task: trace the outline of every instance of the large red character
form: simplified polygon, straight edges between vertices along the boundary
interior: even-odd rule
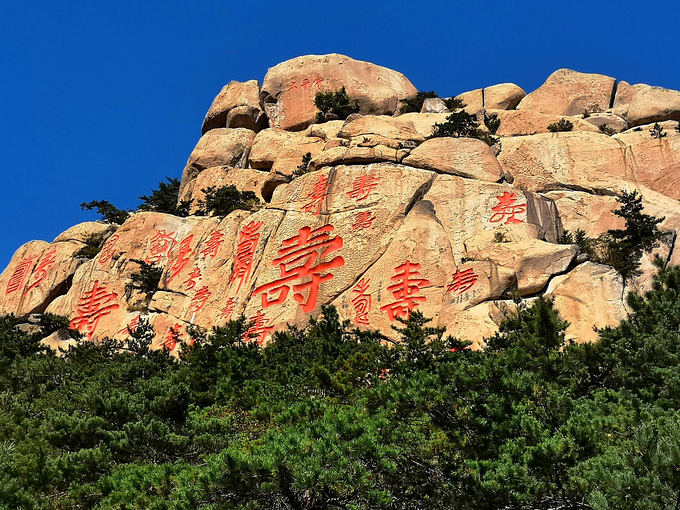
[[[150,254],[145,259],[146,264],[156,264],[161,261],[164,256],[168,256],[170,252],[177,244],[174,238],[174,232],[168,233],[164,230],[159,230],[150,241]]]
[[[119,295],[115,293],[107,291],[105,286],[99,286],[99,282],[95,280],[92,289],[84,293],[80,299],[76,309],[77,316],[71,320],[70,324],[71,328],[87,332],[87,338],[91,339],[100,319],[109,314],[114,310],[119,308],[120,305],[111,302]]]
[[[368,325],[369,323],[368,314],[371,308],[371,296],[368,291],[370,280],[363,278],[354,287],[352,291],[355,295],[352,299],[352,303],[355,313],[354,323],[358,325]]]
[[[35,281],[25,290],[24,295],[25,295],[30,291],[38,286],[47,276],[47,268],[55,262],[56,258],[56,248],[46,254],[40,261],[33,272],[31,278]]]
[[[115,246],[120,236],[115,234],[109,238],[103,246],[99,254],[98,261],[99,264],[103,264],[111,260],[113,255],[115,251]]]
[[[189,257],[192,252],[191,243],[194,235],[190,235],[183,239],[179,245],[177,254],[173,260],[170,269],[170,275],[167,280],[167,285],[187,266],[190,261]]]
[[[418,270],[421,264],[411,262],[407,260],[401,265],[395,268],[396,275],[390,278],[396,283],[386,288],[392,294],[395,301],[380,308],[381,311],[385,311],[388,315],[390,321],[394,321],[396,317],[400,317],[404,319],[408,319],[412,310],[421,302],[426,301],[426,297],[417,295],[422,286],[428,286],[430,283],[427,279],[417,278],[420,274]]]
[[[335,230],[331,224],[313,230],[309,227],[302,227],[297,235],[283,242],[277,258],[273,260],[273,264],[279,266],[281,278],[256,288],[253,295],[262,293],[262,307],[266,308],[274,304],[280,304],[284,302],[289,294],[291,282],[309,279],[303,283],[299,283],[292,285],[295,300],[301,304],[303,311],[309,313],[316,307],[320,283],[325,282],[333,278],[333,274],[325,271],[343,266],[345,260],[339,255],[328,261],[322,262],[323,258],[343,247],[343,241],[341,237],[329,235]],[[302,293],[306,289],[310,289],[306,300]]]
[[[517,195],[506,191],[501,195],[496,197],[499,203],[491,209],[495,214],[488,220],[491,222],[502,222],[505,218],[506,220],[504,224],[515,223],[522,223],[525,221],[514,216],[517,214],[526,213],[527,204],[514,204],[517,200]]]
[[[21,261],[12,274],[8,282],[6,289],[6,294],[10,294],[23,287],[31,269],[33,264],[34,258],[26,258]]]
[[[474,273],[474,268],[470,268],[463,271],[457,270],[452,276],[452,283],[447,286],[447,292],[452,292],[460,294],[470,289],[476,282],[478,278],[478,275]]]
[[[314,185],[311,192],[306,196],[312,200],[304,205],[302,209],[304,212],[312,214],[316,216],[320,215],[321,211],[321,206],[324,199],[328,194],[329,190],[329,180],[325,176],[321,175],[318,181]]]
[[[260,236],[259,231],[263,223],[251,221],[248,225],[244,226],[240,233],[239,242],[235,257],[234,268],[230,280],[230,284],[237,279],[239,280],[237,291],[238,293],[243,283],[247,283],[250,274],[254,256]]]
[[[359,201],[365,200],[373,189],[378,186],[379,178],[369,174],[364,174],[354,179],[352,189],[347,194],[349,197]]]

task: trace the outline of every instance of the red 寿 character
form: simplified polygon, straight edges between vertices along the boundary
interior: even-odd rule
[[[371,227],[376,218],[376,216],[370,211],[362,211],[356,214],[354,222],[352,226],[352,231],[369,228]]]
[[[302,88],[306,90],[310,83],[309,79],[305,78],[301,84]]]
[[[189,275],[188,279],[185,281],[183,283],[188,291],[192,289],[197,285],[195,280],[202,277],[201,271],[199,267],[195,267]]]
[[[24,291],[24,296],[30,291],[38,286],[47,276],[47,268],[55,262],[56,252],[56,248],[46,254],[40,261],[33,272],[31,276],[34,280],[32,284]]]
[[[220,230],[216,230],[211,233],[209,238],[206,244],[206,248],[201,251],[203,258],[209,257],[214,258],[217,254],[218,248],[224,240],[224,232]]]
[[[167,285],[187,266],[190,261],[189,256],[193,251],[190,245],[193,238],[193,234],[183,239],[179,245],[177,254],[170,267],[170,275],[167,281]]]
[[[368,174],[364,174],[354,179],[352,189],[347,194],[349,197],[359,201],[365,200],[373,189],[377,187],[379,179],[372,175]]]
[[[212,294],[209,290],[207,286],[203,286],[202,288],[198,290],[192,298],[189,308],[190,312],[196,313],[202,309]]]
[[[313,82],[313,86],[315,86],[319,89],[323,81],[321,77],[317,77]]]
[[[87,338],[91,339],[100,319],[109,314],[114,310],[119,308],[120,304],[111,303],[118,295],[115,293],[107,291],[105,286],[100,287],[99,282],[95,279],[92,289],[84,293],[80,299],[76,309],[77,316],[71,320],[70,325],[71,328],[87,332]]]
[[[256,340],[258,345],[262,345],[267,336],[275,328],[270,325],[271,320],[266,317],[261,309],[257,314],[249,319],[249,325],[248,330],[243,334],[243,339],[246,343],[254,339]]]
[[[239,280],[237,291],[238,293],[243,283],[247,283],[250,274],[254,256],[260,236],[259,230],[264,223],[251,221],[248,225],[244,226],[240,233],[239,242],[236,253],[233,271],[229,281],[232,283],[237,279]]]
[[[234,298],[230,297],[227,301],[226,305],[221,311],[220,319],[229,320],[231,317],[235,308],[236,302]]]
[[[278,258],[273,260],[273,264],[279,266],[281,278],[272,282],[262,285],[253,291],[253,295],[262,293],[262,308],[285,302],[290,290],[289,282],[309,278],[308,282],[292,285],[295,301],[301,304],[303,311],[309,313],[316,307],[320,283],[325,282],[333,278],[333,274],[324,272],[344,265],[344,260],[340,255],[327,262],[320,262],[323,258],[343,247],[343,241],[341,237],[329,235],[334,231],[333,225],[327,225],[314,230],[309,227],[301,227],[298,235],[283,241],[282,247],[278,252]],[[306,300],[301,292],[309,288],[309,293]]]
[[[421,289],[419,288],[430,284],[429,280],[418,278],[414,278],[420,275],[419,270],[420,264],[407,261],[395,268],[396,275],[390,278],[397,283],[386,288],[391,293],[396,301],[380,308],[381,311],[386,311],[389,317],[390,321],[394,321],[396,317],[400,317],[404,319],[408,319],[412,310],[421,302],[426,301],[426,297],[416,295]]]
[[[6,289],[6,294],[10,294],[23,287],[33,265],[34,258],[24,258],[19,264],[12,274],[8,282]]]
[[[452,276],[453,282],[447,286],[447,292],[457,292],[459,295],[468,290],[476,283],[478,276],[474,272],[473,267],[462,271],[457,270]]]
[[[312,199],[310,202],[303,206],[303,211],[318,216],[321,212],[321,205],[324,199],[328,195],[329,189],[329,181],[325,176],[321,175],[319,181],[316,182],[307,197]]]
[[[115,246],[120,236],[115,234],[109,238],[103,246],[99,254],[98,261],[99,264],[103,264],[111,260],[114,252]]]
[[[504,224],[513,223],[522,223],[525,221],[514,216],[517,214],[526,213],[527,204],[514,204],[517,200],[517,195],[506,191],[500,196],[495,197],[500,203],[491,209],[495,214],[488,220],[491,222],[501,222],[507,218]]]
[[[164,256],[168,256],[170,252],[177,244],[174,238],[174,232],[168,233],[164,230],[159,230],[154,237],[150,240],[151,247],[150,248],[150,255],[145,258],[145,262],[148,264],[155,264],[161,261]]]
[[[177,343],[181,340],[183,335],[180,332],[181,325],[177,323],[174,326],[170,327],[166,335],[161,344],[162,347],[171,351],[174,350],[177,345]]]
[[[294,79],[291,84],[289,88],[289,90],[293,90],[298,89],[298,87],[296,82]]]
[[[370,280],[366,279],[361,279],[354,287],[352,292],[357,295],[352,298],[352,303],[355,313],[354,323],[358,325],[368,325],[369,323],[368,314],[371,308],[371,295],[367,292]]]
[[[131,334],[135,332],[139,324],[139,321],[141,317],[141,315],[136,315],[138,316],[134,317],[128,325],[120,330],[117,334]]]

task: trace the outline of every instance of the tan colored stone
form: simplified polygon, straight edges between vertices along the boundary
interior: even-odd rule
[[[567,190],[546,192],[544,196],[554,200],[560,215],[564,229],[574,233],[579,229],[584,231],[588,237],[595,237],[611,229],[620,229],[625,228],[625,221],[611,212],[620,206],[615,196],[594,195],[589,193]]]
[[[269,69],[263,83],[261,97],[272,126],[290,130],[302,130],[314,122],[318,111],[313,102],[316,93],[340,90],[344,86],[351,100],[358,101],[361,114],[382,115],[392,115],[398,111],[400,100],[415,95],[418,90],[400,73],[368,62],[358,61],[346,56],[337,54],[309,55],[295,58],[279,64]]]
[[[582,115],[586,110],[590,112],[602,112],[608,109],[612,101],[615,90],[616,79],[598,74],[582,73],[567,69],[560,69],[551,74],[543,85],[526,96],[517,106],[517,110],[532,110],[539,113],[559,115]]]
[[[258,132],[268,127],[268,120],[264,112],[257,107],[247,106],[238,106],[231,109],[227,115],[226,124],[226,128],[244,128],[249,129],[257,133]]]
[[[456,96],[455,97],[463,102],[465,110],[469,113],[475,112],[484,108],[484,101],[483,90],[482,88],[462,93]]]
[[[423,103],[420,113],[448,113],[449,111],[443,99],[439,98],[426,98]]]
[[[85,243],[89,237],[93,235],[102,234],[116,229],[110,224],[99,221],[92,222],[86,222],[78,224],[68,229],[60,234],[54,239],[53,243],[64,242],[74,242]]]
[[[308,152],[314,157],[322,151],[325,143],[322,139],[314,137],[303,137],[301,138],[294,138],[284,142],[276,154],[276,158],[271,169],[272,174],[276,174],[284,176],[292,176],[293,174],[302,163],[303,158]]]
[[[624,290],[622,278],[615,270],[607,266],[587,262],[578,266],[567,274],[556,277],[551,281],[545,296],[552,297],[556,308],[562,318],[568,320],[570,324],[565,333],[565,337],[581,343],[598,341],[598,334],[593,328],[601,329],[609,326],[613,327],[627,317],[624,301]]]
[[[249,166],[256,169],[267,170],[271,169],[277,158],[279,152],[286,142],[292,140],[301,140],[306,136],[302,133],[293,133],[278,129],[270,128],[260,132],[255,136],[251,150],[249,154]]]
[[[234,108],[246,106],[256,111],[260,109],[260,103],[259,96],[260,92],[259,83],[255,80],[251,80],[246,82],[230,81],[215,98],[204,119],[202,129],[202,135],[212,129],[228,127],[227,120],[229,112]]]
[[[517,188],[533,191],[548,191],[562,189],[570,189],[607,194],[618,193],[632,177],[626,169],[624,145],[615,138],[600,134],[581,132],[560,132],[562,133],[541,134],[530,136],[505,138],[498,160],[506,175],[511,175]]]
[[[498,331],[498,327],[503,318],[502,308],[497,301],[486,301],[459,313],[447,319],[447,333],[458,339],[472,342],[471,350],[479,350],[486,347],[486,339],[490,338]],[[439,326],[443,325],[440,320]]]
[[[598,129],[605,125],[609,128],[614,130],[615,134],[628,129],[628,125],[622,117],[611,113],[595,113],[583,120],[596,126]]]
[[[625,81],[618,82],[613,106],[610,113],[621,117],[626,118],[629,110],[630,104],[636,92],[636,88]]]
[[[483,92],[484,96],[484,109],[514,110],[521,100],[526,96],[526,92],[520,87],[512,83],[504,83],[484,88]]]
[[[218,166],[245,167],[248,160],[248,155],[256,134],[251,130],[242,128],[232,129],[213,129],[203,135],[192,152],[184,169],[180,189],[180,196],[183,192],[183,189],[201,172],[205,169]]]
[[[410,113],[400,116],[401,119],[410,121],[418,134],[424,139],[432,135],[434,128],[434,124],[445,122],[450,113],[447,112],[443,113]]]
[[[325,150],[317,154],[310,162],[309,169],[313,171],[328,166],[358,164],[366,164],[384,162],[400,163],[401,161],[408,153],[405,151],[380,145],[370,147],[352,146],[351,147],[339,146]]]
[[[636,91],[631,101],[627,115],[627,120],[630,126],[635,126],[670,120],[680,121],[680,91],[645,85],[635,86]]]
[[[403,160],[403,164],[447,174],[491,182],[498,182],[503,176],[503,172],[491,148],[484,141],[470,138],[460,138],[442,137],[427,140],[411,151],[410,155]]]
[[[77,341],[70,336],[67,330],[61,329],[40,340],[40,345],[45,348],[49,348],[51,350],[59,357],[63,356],[71,347],[75,347],[77,345]]]
[[[638,190],[642,194],[644,207],[643,212],[659,218],[663,217],[664,221],[659,224],[658,228],[662,230],[671,230],[680,233],[680,202],[663,195],[644,186],[640,186]],[[676,236],[675,245],[668,263],[672,265],[680,265],[680,236]]]
[[[361,116],[353,119],[349,119],[338,134],[338,137],[350,140],[350,145],[363,145],[367,146],[376,145],[384,145],[389,147],[398,148],[403,142],[412,141],[418,142],[423,141],[424,137],[417,132],[412,122],[403,116],[397,117],[375,116]]]
[[[487,110],[488,115],[497,115],[501,123],[495,135],[503,137],[529,135],[544,133],[550,133],[548,126],[565,118],[574,124],[573,131],[585,131],[599,133],[599,129],[590,123],[580,117],[567,117],[547,114],[543,114],[530,110]]]
[[[333,120],[335,121],[330,121],[320,124],[312,124],[305,132],[306,135],[322,139],[322,140],[326,141],[337,138],[340,131],[345,124],[345,121],[339,120]]]

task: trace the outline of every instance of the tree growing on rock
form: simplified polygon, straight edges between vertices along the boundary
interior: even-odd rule
[[[439,97],[437,93],[433,91],[426,92],[424,91],[419,91],[415,96],[401,100],[402,105],[400,108],[400,114],[411,113],[419,113],[423,106],[425,99],[431,98],[435,98]]]
[[[259,200],[253,191],[240,191],[233,185],[218,187],[212,186],[200,190],[205,194],[205,198],[201,201],[199,210],[197,214],[202,215],[225,216],[236,210],[255,211],[259,206]]]
[[[84,202],[80,204],[81,209],[90,211],[96,209],[98,214],[100,214],[105,222],[122,225],[129,216],[130,211],[121,209],[119,209],[109,202],[104,200],[99,201],[95,200],[96,201]]]
[[[331,120],[344,120],[353,113],[357,113],[360,109],[357,100],[353,106],[344,86],[339,91],[319,92],[315,95],[314,104],[320,111],[317,115],[317,122],[322,123]]]
[[[178,201],[180,185],[180,179],[174,178],[166,177],[167,182],[160,181],[157,189],[152,190],[151,196],[143,195],[138,198],[143,202],[138,208],[139,211],[152,211],[170,214],[181,217],[188,217],[191,200]]]
[[[446,119],[445,123],[435,123],[433,129],[432,135],[427,138],[446,137],[466,137],[479,139],[491,146],[498,143],[499,139],[493,136],[488,132],[479,129],[479,124],[475,115],[471,115],[464,110],[451,113]],[[492,123],[496,131],[500,125],[500,121]]]

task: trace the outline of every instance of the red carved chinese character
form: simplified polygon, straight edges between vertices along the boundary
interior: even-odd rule
[[[23,287],[31,269],[34,258],[24,258],[19,264],[12,274],[8,282],[6,289],[6,294],[10,294]]]
[[[419,270],[420,264],[407,261],[395,269],[396,274],[390,280],[397,282],[386,289],[393,294],[394,302],[380,308],[381,311],[386,311],[391,322],[397,317],[408,319],[412,310],[421,302],[426,301],[426,296],[417,296],[416,293],[420,291],[420,286],[425,286],[431,284],[427,279],[414,278],[420,275]]]
[[[174,232],[168,233],[164,230],[159,230],[154,237],[150,240],[151,245],[150,250],[151,254],[144,259],[147,264],[155,264],[161,261],[164,256],[167,256],[177,243],[174,238]]]
[[[224,240],[224,232],[220,230],[216,230],[211,233],[209,238],[206,244],[206,248],[201,251],[204,259],[209,255],[212,259],[217,255],[217,251],[220,245]]]
[[[313,86],[315,86],[319,89],[323,81],[321,77],[317,77],[313,82]]]
[[[527,204],[514,204],[517,200],[517,195],[506,191],[500,196],[496,197],[499,202],[498,205],[492,208],[495,214],[488,220],[491,222],[501,222],[508,217],[504,224],[513,223],[524,223],[523,219],[515,218],[515,214],[525,213],[526,211]]]
[[[242,284],[247,282],[250,274],[254,256],[260,236],[259,231],[263,223],[251,221],[248,225],[244,226],[240,233],[239,242],[236,253],[233,272],[230,278],[230,283],[233,283],[237,278],[239,281],[237,292],[239,292]]]
[[[478,278],[478,276],[474,272],[472,267],[461,272],[458,269],[452,276],[453,282],[447,286],[447,292],[456,292],[461,294],[469,289],[474,285]]]
[[[91,339],[100,319],[119,307],[119,304],[111,303],[118,295],[115,293],[108,293],[105,286],[99,286],[99,282],[95,280],[92,289],[84,293],[80,299],[76,311],[77,315],[70,323],[71,328],[83,331],[87,331],[87,338]]]
[[[118,235],[112,235],[106,242],[103,246],[100,252],[98,259],[98,263],[103,264],[111,260],[114,252],[115,246],[120,236]]]
[[[252,340],[256,340],[258,345],[262,345],[267,336],[274,328],[274,327],[270,325],[271,320],[267,318],[261,309],[257,314],[249,319],[249,328],[243,336],[243,340],[247,342]]]
[[[163,348],[171,351],[174,350],[177,345],[177,343],[181,340],[183,335],[180,332],[181,325],[177,323],[174,326],[170,327],[163,340],[161,344]]]
[[[203,286],[202,288],[198,290],[192,298],[189,308],[190,312],[197,312],[201,310],[208,300],[212,294],[209,290],[207,286]]]
[[[325,176],[321,175],[319,181],[316,182],[307,197],[312,199],[310,202],[303,206],[303,211],[315,215],[320,215],[322,202],[329,192],[329,181]]]
[[[229,320],[235,308],[236,302],[234,298],[230,297],[227,301],[226,305],[221,311],[221,313],[220,318],[224,320]]]
[[[139,324],[139,322],[141,315],[137,315],[139,316],[134,317],[128,325],[120,330],[117,334],[124,334],[126,335],[131,334],[135,332]]]
[[[309,85],[310,85],[310,82],[306,77],[301,84],[302,88],[306,90]]]
[[[298,88],[296,81],[292,81],[291,86],[290,84],[289,90],[293,90]]]
[[[355,313],[354,323],[358,325],[368,325],[369,323],[368,314],[371,308],[371,295],[367,292],[370,280],[365,279],[361,279],[354,287],[352,292],[357,295],[352,298],[352,303]]]
[[[188,279],[183,282],[187,291],[192,289],[197,285],[195,280],[202,277],[201,271],[199,267],[195,267],[189,275]]]
[[[354,222],[352,226],[352,231],[369,228],[371,227],[376,218],[376,216],[370,211],[362,211],[356,214]]]
[[[310,281],[293,285],[294,299],[302,305],[302,310],[308,313],[314,310],[316,306],[320,283],[334,278],[332,273],[321,274],[325,271],[343,266],[345,261],[340,255],[327,262],[320,262],[324,257],[344,246],[342,237],[333,237],[329,235],[335,228],[331,225],[327,225],[314,230],[309,227],[301,227],[298,235],[283,241],[282,247],[278,252],[279,257],[273,260],[273,264],[279,266],[281,278],[272,282],[262,285],[256,289],[253,294],[262,293],[262,307],[265,308],[274,304],[280,304],[284,302],[290,291],[289,283],[296,280],[301,280],[309,277]],[[301,291],[309,288],[309,293],[306,301]]]
[[[40,261],[33,272],[31,276],[34,280],[32,284],[25,290],[24,295],[25,295],[30,291],[38,286],[47,276],[47,268],[55,262],[56,248],[46,254]]]
[[[365,200],[373,189],[378,186],[379,179],[372,175],[368,174],[364,174],[354,179],[352,187],[352,190],[347,193],[349,197],[359,201]]]
[[[193,251],[190,245],[194,235],[190,235],[181,241],[178,248],[178,252],[173,261],[170,267],[170,275],[167,281],[167,285],[187,266],[190,260],[189,256]]]

